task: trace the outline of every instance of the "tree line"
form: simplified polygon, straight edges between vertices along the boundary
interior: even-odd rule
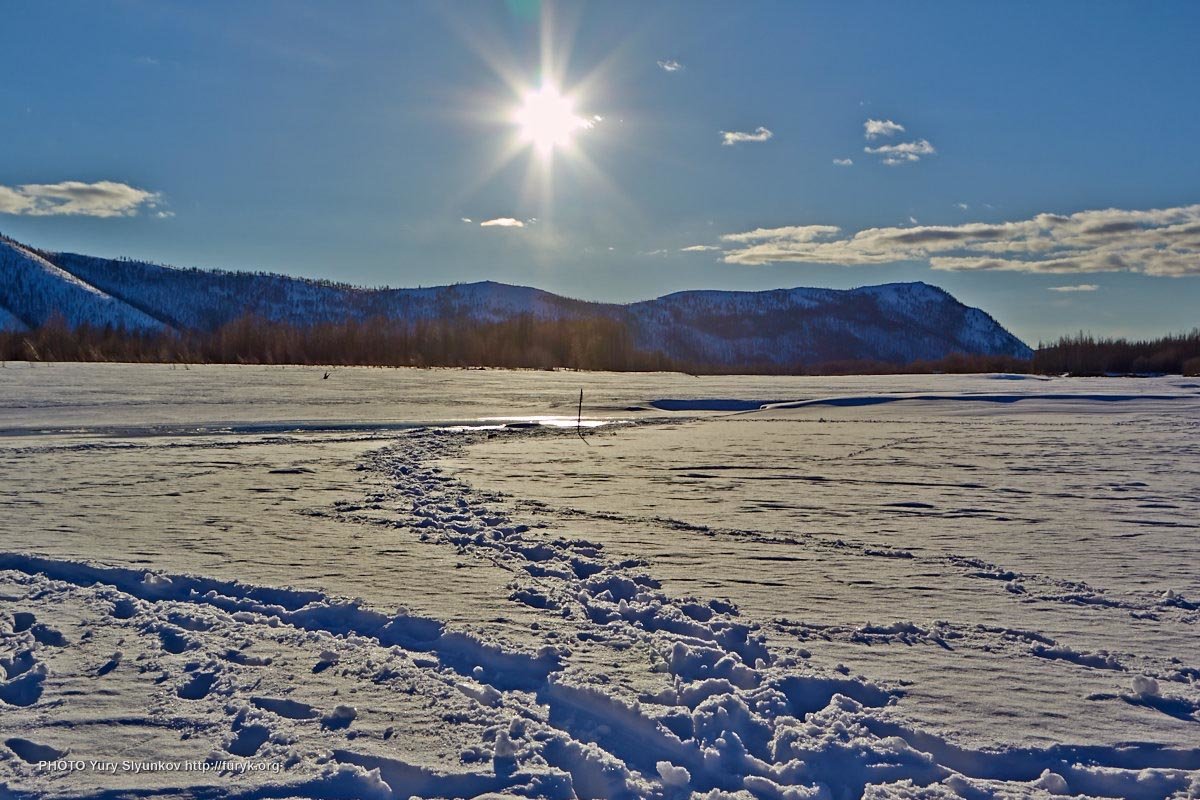
[[[559,368],[612,371],[672,371],[696,374],[807,374],[814,375],[997,372],[1088,375],[1166,373],[1200,374],[1200,330],[1144,341],[1098,338],[1082,333],[1039,347],[1031,361],[1011,357],[954,353],[944,358],[900,364],[859,359],[802,363],[751,362],[736,365],[677,358],[638,347],[626,323],[605,316],[549,320],[526,313],[505,321],[483,322],[465,318],[404,321],[382,317],[301,326],[248,314],[211,330],[132,332],[109,326],[69,326],[59,316],[30,331],[0,331],[0,359],[7,361],[47,361],[338,365],[440,367]]]
[[[1188,333],[1174,334],[1151,340],[1129,340],[1121,338],[1098,338],[1084,332],[1062,337],[1056,341],[1039,347],[1034,356],[1031,367],[1034,371],[1047,374],[1069,373],[1077,375],[1136,374],[1166,373],[1171,374],[1200,375],[1200,327]]]
[[[680,369],[670,358],[636,349],[624,325],[612,319],[546,320],[524,315],[498,322],[438,319],[408,322],[379,318],[302,326],[246,315],[209,331],[164,329],[156,332],[129,332],[119,328],[83,325],[71,329],[59,316],[28,332],[0,332],[0,358],[7,361],[119,361],[123,362],[407,366],[474,366],[542,368],[560,367],[617,371],[648,371]]]

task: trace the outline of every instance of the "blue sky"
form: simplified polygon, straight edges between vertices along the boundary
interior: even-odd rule
[[[1080,329],[1115,335],[1148,335],[1200,325],[1200,157],[1200,4],[1188,2],[923,3],[619,2],[544,5],[526,0],[448,3],[142,2],[13,3],[1,32],[0,232],[48,249],[137,257],[178,265],[278,271],[369,285],[410,286],[488,279],[532,285],[582,298],[627,301],[687,288],[755,289],[926,280],[989,312],[1029,342]],[[524,141],[515,120],[527,92],[545,83],[558,88],[582,123],[549,153]]]

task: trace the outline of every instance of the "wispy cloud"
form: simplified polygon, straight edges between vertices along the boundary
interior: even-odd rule
[[[849,158],[835,158],[832,161],[833,165],[847,167],[853,165],[853,160]]]
[[[680,252],[705,252],[718,251],[722,249],[721,247],[713,245],[692,245],[680,249]]]
[[[936,149],[927,139],[920,139],[915,141],[874,147],[866,146],[863,152],[882,156],[882,162],[887,165],[892,166],[920,161],[922,157],[936,154]]]
[[[960,210],[965,211],[969,209],[969,204],[963,202],[955,203],[955,207],[959,208]]]
[[[726,131],[720,131],[722,138],[722,145],[727,146],[732,146],[740,143],[765,142],[773,137],[773,132],[764,127],[760,126],[752,132]]]
[[[464,223],[472,223],[472,219],[468,217],[461,217],[461,221]]]
[[[657,61],[658,66],[663,70],[670,73],[681,71],[684,69],[684,65],[675,59],[666,59]]]
[[[500,217],[479,222],[481,227],[493,227],[516,228],[521,228],[525,227],[525,222],[521,220],[509,217]]]
[[[0,185],[0,213],[13,215],[34,216],[86,216],[103,218],[136,216],[141,210],[156,208],[162,201],[161,194],[137,188],[124,183],[108,181],[92,183],[67,181],[53,184],[24,184],[13,187]]]
[[[894,135],[905,131],[904,126],[890,120],[884,120],[868,119],[864,124],[864,134],[867,139],[875,139],[881,137],[890,137]]]
[[[836,235],[841,230],[837,226],[823,225],[809,225],[805,226],[791,226],[775,228],[758,228],[751,231],[740,233],[726,234],[721,237],[723,241],[735,243],[753,243],[763,241],[773,241],[783,239],[796,243],[805,243]]]
[[[1005,271],[1053,274],[1132,272],[1158,276],[1200,275],[1200,204],[1190,206],[1148,210],[1105,209],[1084,211],[1068,215],[1046,213],[1022,220],[994,223],[973,222],[955,225],[869,228],[846,235],[836,226],[810,225],[762,229],[722,236],[727,247],[724,262],[751,265],[781,262],[852,265],[881,264],[908,261],[924,261],[937,271]]]
[[[1079,284],[1077,285],[1069,285],[1049,287],[1049,291],[1064,293],[1093,292],[1098,290],[1099,286],[1095,284]]]

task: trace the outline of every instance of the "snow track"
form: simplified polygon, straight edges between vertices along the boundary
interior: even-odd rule
[[[80,367],[11,371],[12,397],[0,464],[9,511],[0,532],[0,798],[403,798],[407,797],[672,798],[1046,797],[1055,794],[1142,798],[1200,798],[1200,658],[1189,635],[1200,620],[1194,572],[1194,439],[1195,386],[1163,380],[1112,392],[1098,382],[1032,382],[1021,402],[940,402],[987,389],[983,379],[946,379],[937,394],[882,378],[855,386],[649,378],[636,397],[614,390],[601,401],[611,415],[636,407],[690,415],[589,431],[585,447],[572,429],[415,427],[411,398],[469,395],[453,387],[485,379],[522,400],[479,399],[476,417],[575,411],[532,399],[554,376],[348,371],[336,375],[358,393],[296,370],[145,370],[147,396],[185,394],[190,406],[162,406],[117,394],[71,400]],[[760,409],[756,398],[843,396],[924,396],[919,402]],[[204,764],[193,771],[50,770],[38,763],[56,759]],[[223,407],[225,375],[244,392],[248,411]],[[310,406],[257,405],[285,385]],[[336,405],[365,391],[373,399],[363,408]],[[79,423],[94,416],[101,403],[106,429]],[[419,419],[457,419],[440,407]]]
[[[830,798],[936,793],[1034,795],[1046,784],[1096,796],[1157,798],[1196,792],[1200,750],[1141,745],[973,750],[897,721],[886,712],[906,690],[814,667],[797,651],[778,652],[764,628],[724,599],[671,596],[644,561],[611,557],[597,541],[556,535],[513,517],[498,500],[447,474],[434,463],[487,436],[547,436],[545,432],[462,433],[419,429],[368,455],[362,467],[390,487],[365,499],[309,512],[390,530],[510,572],[509,603],[534,608],[546,618],[527,649],[517,649],[404,610],[388,612],[318,592],[7,552],[0,553],[0,687],[7,758],[0,761],[0,796],[323,798],[470,797],[493,792],[522,797],[657,798],[685,797]],[[143,739],[163,758],[163,749],[211,761],[270,759],[287,766],[279,773],[176,775],[139,776],[49,775],[35,763],[79,750],[79,730],[98,729],[136,754]],[[933,629],[906,624],[851,629],[775,620],[767,626],[815,641],[890,639],[942,647],[963,634],[949,624]],[[1111,655],[1075,652],[1035,633],[972,631],[1040,658],[1122,670]],[[459,767],[429,766],[399,755],[421,738],[433,743],[457,742]],[[1038,579],[966,559],[960,565],[987,578],[1036,586]],[[69,700],[84,691],[108,693],[113,707],[76,715]],[[1126,701],[1169,704],[1170,698],[1149,694]],[[614,654],[624,654],[622,665],[598,666]],[[1080,599],[1099,594],[1076,585]]]

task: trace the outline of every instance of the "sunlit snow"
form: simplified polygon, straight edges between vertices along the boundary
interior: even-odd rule
[[[1200,383],[1193,379],[1017,379],[1013,376],[745,377],[471,370],[320,369],[266,367],[5,364],[0,374],[0,797],[601,797],[720,798],[1026,796],[1193,797],[1200,793],[1200,522]]]

